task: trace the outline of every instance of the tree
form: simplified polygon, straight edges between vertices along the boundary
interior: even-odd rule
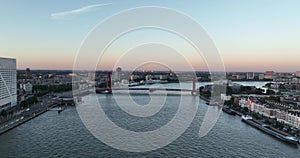
[[[286,90],[286,86],[285,88],[284,84],[280,84],[279,87],[279,89],[284,90]]]
[[[199,89],[199,93],[202,92],[202,91],[204,88],[202,85]]]
[[[270,88],[272,84],[273,85],[274,84],[270,82],[266,84],[265,83],[265,87]]]
[[[268,89],[267,88],[266,94],[269,95],[275,95],[277,93],[275,91]]]
[[[37,97],[35,96],[31,97],[29,97],[29,98],[21,102],[21,106],[26,107],[27,107],[37,102]]]
[[[241,91],[244,92],[244,91],[249,92],[253,89],[252,88],[251,86],[241,86]]]
[[[226,94],[228,95],[232,95],[233,93],[233,91],[231,87],[227,86]]]
[[[231,99],[227,101],[224,102],[224,105],[231,106],[234,104],[234,98],[232,96]]]
[[[7,111],[6,110],[2,110],[1,112],[1,116],[5,116],[3,117],[7,116]]]
[[[248,113],[249,111],[248,107],[244,107],[243,110],[243,112]]]
[[[253,113],[252,116],[253,118],[258,119],[261,117],[256,113]]]
[[[255,93],[255,94],[262,95],[264,92],[264,90],[260,88],[256,88]]]
[[[280,102],[280,97],[278,96],[271,96],[267,99],[274,101],[275,102]]]

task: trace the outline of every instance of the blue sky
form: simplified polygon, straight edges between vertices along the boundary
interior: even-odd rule
[[[143,6],[158,6],[171,8],[179,11],[191,17],[204,27],[208,32],[219,50],[228,71],[263,71],[267,70],[284,71],[293,71],[300,70],[300,65],[298,61],[300,58],[300,1],[294,0],[222,0],[205,1],[195,0],[191,1],[171,0],[104,0],[100,1],[92,0],[79,0],[75,1],[57,0],[28,0],[24,1],[18,0],[2,0],[0,7],[0,17],[1,21],[0,32],[0,56],[16,57],[18,62],[18,68],[21,69],[28,67],[35,69],[72,69],[73,62],[77,51],[88,32],[99,23],[110,16],[125,9]]]

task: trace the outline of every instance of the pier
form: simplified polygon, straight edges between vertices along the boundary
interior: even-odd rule
[[[4,124],[0,127],[0,135],[1,135],[19,126],[28,121],[29,121],[34,118],[48,111],[52,108],[58,105],[56,104],[58,103],[53,103],[48,106],[45,106],[43,107],[38,110],[33,111],[29,114],[23,114],[15,118]]]

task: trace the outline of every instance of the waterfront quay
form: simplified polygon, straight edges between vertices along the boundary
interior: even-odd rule
[[[300,135],[300,105],[299,99],[300,95],[296,92],[282,92],[282,89],[276,92],[271,88],[272,82],[264,82],[264,84],[253,82],[229,82],[227,85],[227,90],[226,94],[227,95],[223,94],[224,103],[226,108],[222,110],[232,115],[232,110],[236,114],[240,116],[252,116],[253,118],[262,122],[267,126],[270,126],[270,128],[275,129],[281,133],[286,133],[287,136],[296,137],[299,141]],[[208,106],[209,104],[209,98],[211,91],[213,85],[209,84],[199,88],[200,92],[200,97],[206,99]],[[281,87],[285,87],[283,82]],[[265,90],[261,88],[266,88]]]
[[[48,111],[50,109],[46,107],[41,107],[43,108],[39,108],[39,110],[33,111],[35,110],[29,111],[27,111],[31,113],[24,112],[26,113],[24,114],[18,115],[18,116],[5,122],[0,124],[0,135],[11,130],[16,127],[36,117]],[[56,104],[53,105],[56,106]],[[51,105],[50,108],[52,107]]]
[[[63,99],[52,98],[51,95],[46,95],[42,97],[41,97],[39,103],[32,105],[29,107],[21,110],[15,111],[16,114],[11,118],[0,123],[0,135],[7,132],[16,127],[46,112],[52,110],[60,112],[66,108],[66,106],[71,104],[74,105],[73,100],[73,98],[71,98],[71,102],[69,98],[63,100]],[[56,94],[55,95],[59,96],[70,96],[71,92],[65,92]],[[57,109],[53,109],[54,107],[58,107]]]

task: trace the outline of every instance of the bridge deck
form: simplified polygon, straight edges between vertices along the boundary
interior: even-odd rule
[[[119,87],[121,88],[115,87],[117,88],[96,88],[96,92],[110,91],[117,90],[141,90],[156,91],[182,91],[191,92],[194,90],[186,89],[178,89],[174,88],[176,89],[172,88],[149,88],[145,87],[141,88],[142,87],[136,88],[130,88],[132,87],[125,88]]]

